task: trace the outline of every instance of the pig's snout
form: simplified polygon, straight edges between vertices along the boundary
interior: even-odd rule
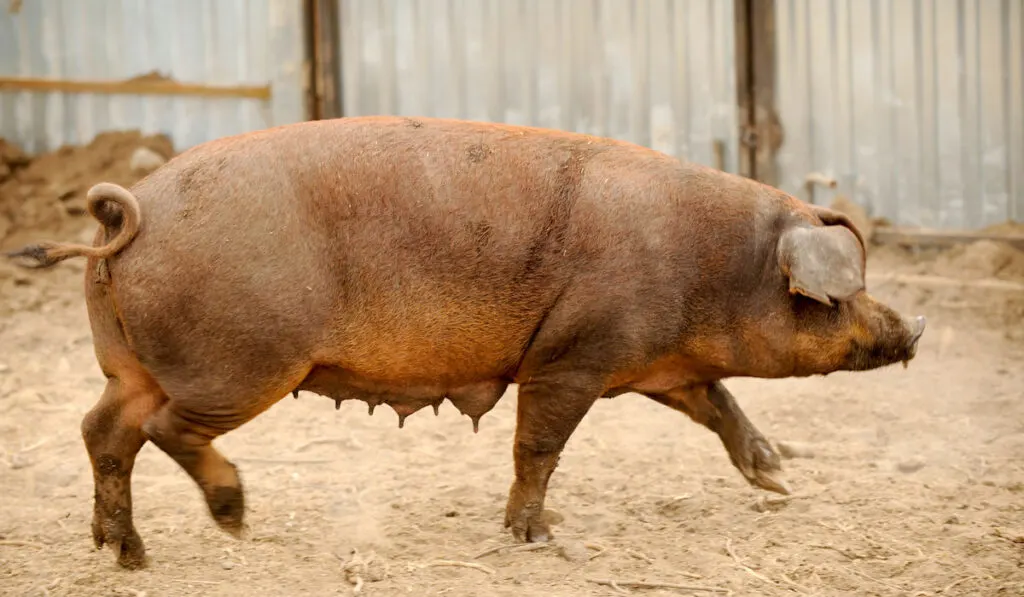
[[[918,316],[913,319],[906,318],[905,324],[910,333],[907,348],[907,357],[902,361],[905,369],[909,361],[915,357],[917,351],[918,343],[924,332],[926,325],[926,318],[923,316]]]
[[[905,367],[916,356],[919,341],[925,331],[926,321],[925,316],[909,317],[863,294],[864,299],[852,305],[854,310],[855,324],[850,326],[854,332],[842,365],[832,370],[862,371],[874,369],[902,362]]]
[[[912,330],[911,343],[915,346],[923,334],[926,326],[926,318],[923,316],[917,316],[911,323],[909,327]]]

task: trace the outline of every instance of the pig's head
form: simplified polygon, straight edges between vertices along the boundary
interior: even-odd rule
[[[854,371],[869,370],[900,362],[905,366],[916,354],[918,342],[925,328],[925,317],[908,318],[871,297],[865,290],[865,274],[866,254],[863,238],[852,222],[844,214],[812,205],[810,210],[824,225],[801,220],[788,225],[780,236],[777,247],[778,265],[788,282],[789,301],[794,317],[792,354],[797,374],[823,374],[841,370]]]

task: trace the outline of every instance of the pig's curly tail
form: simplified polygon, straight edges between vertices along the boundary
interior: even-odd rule
[[[47,268],[71,257],[86,257],[104,259],[114,256],[126,247],[134,238],[139,230],[141,222],[141,213],[137,199],[130,191],[119,185],[112,183],[102,182],[91,187],[87,194],[87,208],[89,213],[109,231],[118,230],[117,234],[105,245],[94,247],[80,244],[51,242],[46,241],[24,247],[6,254],[9,258],[17,260],[18,265],[28,268]]]

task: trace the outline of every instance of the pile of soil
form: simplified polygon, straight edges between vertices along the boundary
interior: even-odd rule
[[[999,224],[995,224],[982,229],[981,232],[993,235],[1024,235],[1024,222],[1016,222],[1011,220]]]
[[[988,278],[998,278],[1024,281],[1024,253],[1005,242],[982,240],[973,243],[953,247],[939,255],[930,268],[935,273],[955,278],[969,279]]]
[[[146,172],[132,170],[131,157],[138,148],[147,148],[167,160],[174,155],[173,143],[164,135],[144,136],[137,130],[102,133],[86,146],[64,146],[50,153],[28,156],[12,143],[0,138],[0,248],[36,239],[41,232],[56,240],[73,236],[89,225],[90,220],[85,214],[85,194],[92,185],[101,182],[112,182],[126,186],[132,185],[144,176]]]
[[[916,312],[932,316],[942,314],[955,317],[961,324],[976,323],[1004,329],[1004,337],[1017,343],[1024,340],[1024,252],[1008,243],[995,238],[946,248],[934,247],[923,248],[892,245],[874,246],[869,253],[868,284],[870,293],[880,292],[902,300]],[[1024,225],[1008,222],[983,231],[995,236],[1024,233]]]

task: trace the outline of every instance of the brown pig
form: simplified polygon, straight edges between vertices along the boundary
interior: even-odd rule
[[[306,390],[338,400],[357,399],[394,408],[401,422],[416,410],[449,400],[474,423],[495,405],[509,384],[518,384],[517,426],[513,450],[515,471],[504,522],[519,541],[545,541],[551,536],[543,512],[548,482],[567,440],[596,399],[634,391],[685,413],[719,435],[737,469],[754,485],[785,493],[777,455],[719,381],[734,376],[777,378],[873,369],[913,358],[925,319],[907,319],[870,297],[864,290],[865,246],[856,228],[841,214],[808,204],[758,182],[685,162],[630,143],[542,129],[426,118],[366,117],[295,124],[204,143],[176,157],[128,190],[102,182],[88,191],[88,210],[102,225],[91,247],[41,242],[11,254],[27,265],[44,268],[68,257],[87,256],[85,291],[97,359],[108,380],[105,392],[81,424],[95,479],[93,535],[97,545],[110,544],[126,568],[145,564],[144,546],[133,525],[130,480],[136,453],[149,440],[179,463],[198,484],[218,525],[237,536],[243,530],[244,494],[236,467],[211,445],[211,440],[244,424],[293,391]]]

